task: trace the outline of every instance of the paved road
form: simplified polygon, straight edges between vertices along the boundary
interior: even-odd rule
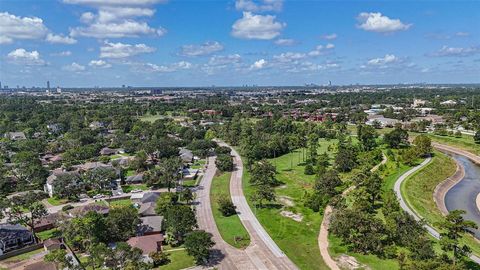
[[[396,195],[403,210],[407,212],[414,217],[415,220],[420,221],[421,217],[412,209],[408,205],[403,197],[401,193],[401,189],[400,188],[403,182],[411,175],[421,169],[428,164],[431,160],[431,158],[428,158],[419,165],[411,169],[398,178],[394,186],[394,191]],[[440,239],[440,234],[434,228],[427,224],[423,225],[427,231],[436,239]],[[470,255],[470,259],[480,265],[480,258],[474,255]]]
[[[288,268],[285,263],[286,256],[282,254],[280,257],[276,257],[262,241],[258,234],[253,230],[253,226],[242,219],[243,223],[250,235],[251,243],[247,248],[243,250],[237,249],[231,246],[222,239],[215,222],[212,211],[210,199],[210,189],[216,170],[215,161],[215,157],[208,158],[208,165],[204,176],[201,181],[197,190],[196,203],[196,209],[199,228],[212,233],[215,243],[213,255],[210,261],[210,267],[216,267],[220,269],[236,269],[241,270],[245,269],[249,270],[260,269],[297,269],[294,265]],[[241,177],[242,173],[241,159],[240,165],[236,159],[237,168],[232,174],[231,183],[236,178]],[[247,212],[240,203],[236,209],[240,212],[239,216]]]

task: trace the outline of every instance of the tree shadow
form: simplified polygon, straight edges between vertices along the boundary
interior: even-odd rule
[[[225,257],[225,253],[224,255],[221,250],[217,249],[212,249],[210,252],[209,260],[208,261],[204,266],[210,267],[214,267],[218,265]]]

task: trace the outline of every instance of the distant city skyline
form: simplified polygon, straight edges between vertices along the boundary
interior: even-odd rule
[[[373,1],[368,2],[348,1],[292,1],[270,0],[194,1],[138,0],[78,0],[24,1],[0,0],[0,80],[3,86],[75,87],[170,86],[184,86],[301,85],[313,83],[320,85],[419,83],[480,83],[480,1]]]

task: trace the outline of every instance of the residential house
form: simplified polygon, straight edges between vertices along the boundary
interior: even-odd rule
[[[138,234],[141,235],[147,235],[160,234],[162,231],[163,216],[157,216],[150,216],[142,217],[140,218],[142,222],[139,226],[138,229]]]
[[[183,179],[186,180],[192,180],[196,178],[198,174],[199,170],[197,169],[184,168],[182,171]]]
[[[93,211],[105,216],[108,215],[110,208],[107,206],[94,203],[86,205],[77,207],[69,211],[69,215],[73,217],[80,217],[86,215],[88,212]]]
[[[118,149],[114,149],[106,147],[105,147],[101,149],[100,152],[101,155],[114,155],[119,153],[119,150]]]
[[[150,253],[160,251],[162,250],[162,243],[164,240],[164,238],[162,234],[150,234],[152,235],[139,236],[130,238],[127,242],[130,246],[136,248],[134,247],[139,248],[144,256],[148,256]]]
[[[141,174],[131,175],[133,176],[128,176],[125,180],[125,181],[127,184],[131,184],[142,183],[143,181],[143,173],[139,173]]]
[[[19,224],[0,224],[0,255],[4,254],[10,251],[24,247],[36,243],[33,234],[25,227]]]
[[[66,249],[66,247],[62,239],[58,238],[52,238],[44,241],[43,243],[45,251],[51,251],[59,249]]]
[[[184,163],[192,163],[194,160],[194,156],[191,150],[185,148],[181,148],[179,153],[180,155],[180,157]]]
[[[41,218],[36,222],[35,227],[35,232],[41,232],[47,230],[52,229],[56,227],[58,222],[68,218],[68,216],[62,212],[58,212],[56,213],[52,213],[45,216]]]
[[[154,192],[147,192],[149,193],[145,193],[141,200],[141,203],[156,203],[156,202],[160,196],[160,193]]]
[[[9,132],[5,134],[5,137],[10,139],[11,140],[17,141],[18,140],[25,140],[26,138],[25,134],[23,133],[25,132]]]
[[[59,176],[61,175],[72,174],[77,174],[75,175],[79,176],[79,173],[76,171],[64,171],[60,169],[56,169],[58,170],[53,170],[50,176],[47,177],[47,180],[45,185],[44,186],[44,191],[49,194],[50,197],[53,197],[54,193],[55,193],[54,188],[54,183]]]
[[[141,205],[138,211],[140,216],[144,216],[142,217],[149,216],[154,216],[156,215],[155,206],[156,208],[156,203],[154,202],[151,202],[142,204]]]
[[[105,123],[97,121],[94,121],[89,124],[89,128],[93,130],[100,129],[102,129],[106,127]]]

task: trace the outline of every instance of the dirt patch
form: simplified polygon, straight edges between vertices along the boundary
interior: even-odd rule
[[[371,269],[368,267],[358,262],[354,257],[346,255],[347,254],[342,254],[337,258],[338,264],[342,269],[348,269],[352,270],[357,269]]]
[[[291,207],[295,205],[295,204],[292,199],[293,198],[291,198],[287,196],[279,196],[278,199],[281,203],[288,207]]]
[[[282,216],[293,219],[294,221],[301,222],[303,219],[303,215],[294,213],[289,211],[282,210],[280,213]]]

